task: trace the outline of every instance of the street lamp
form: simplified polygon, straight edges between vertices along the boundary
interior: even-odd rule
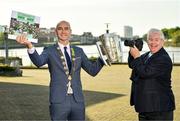
[[[106,25],[106,29],[107,27],[106,32],[108,35],[109,31],[109,24],[111,23],[105,23]]]
[[[7,44],[8,36],[8,27],[6,25],[2,27],[4,27],[4,41],[5,55],[5,64],[8,64],[8,42]]]

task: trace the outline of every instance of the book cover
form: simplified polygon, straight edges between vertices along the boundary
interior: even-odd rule
[[[11,39],[16,39],[17,35],[24,34],[26,34],[29,41],[33,42],[34,43],[38,43],[38,37],[40,22],[40,17],[32,15],[29,14],[16,11],[12,11],[10,23],[8,38]]]

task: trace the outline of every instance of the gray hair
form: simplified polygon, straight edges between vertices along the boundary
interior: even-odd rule
[[[160,38],[163,40],[165,40],[165,38],[163,32],[161,30],[154,28],[153,28],[149,30],[147,34],[147,40],[149,40],[150,35],[153,33],[159,33],[160,34]]]

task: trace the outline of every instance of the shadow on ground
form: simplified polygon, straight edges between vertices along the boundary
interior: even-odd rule
[[[10,83],[6,83],[0,82],[0,120],[50,120],[49,115],[49,111],[48,107],[49,103],[48,101],[49,92],[49,88],[48,86],[34,85],[24,84]],[[85,90],[84,92],[86,103],[86,107],[89,106],[109,100],[123,96],[125,95],[121,94],[109,93],[103,92],[91,91]],[[88,120],[89,119],[86,115],[86,119]]]

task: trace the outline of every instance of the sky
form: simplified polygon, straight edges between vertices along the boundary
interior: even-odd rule
[[[40,17],[40,27],[47,27],[45,28],[55,27],[58,22],[62,20],[66,20],[70,22],[73,34],[77,34],[81,35],[84,32],[91,32],[95,36],[99,36],[104,33],[105,33],[106,29],[106,23],[109,23],[110,32],[114,32],[120,35],[120,36],[124,36],[123,30],[126,25],[133,27],[133,35],[137,35],[141,36],[145,34],[151,28],[156,28],[160,29],[165,28],[171,28],[175,27],[180,26],[180,0],[0,0],[0,25],[9,25],[12,11],[13,10],[30,14]]]

